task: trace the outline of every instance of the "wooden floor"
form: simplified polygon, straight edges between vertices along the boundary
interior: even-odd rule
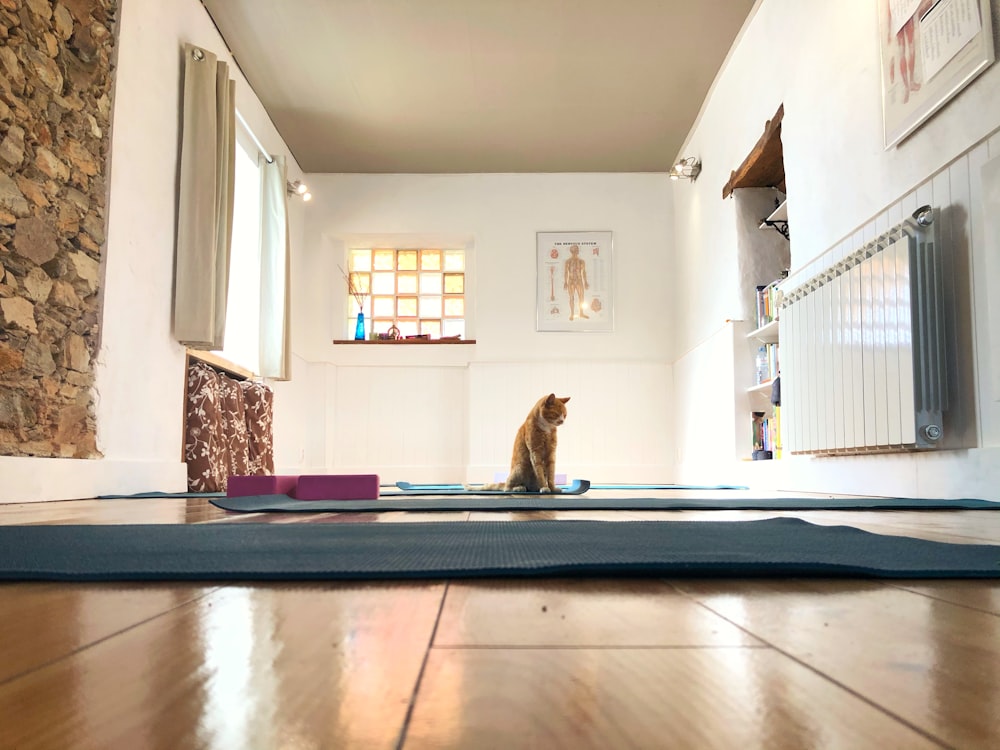
[[[879,748],[1000,748],[1000,581],[536,579],[528,580],[227,585],[0,584],[0,748],[252,749],[401,748],[739,748]],[[781,515],[949,542],[1000,544],[1000,511],[824,511],[773,513],[755,511],[244,515],[220,511],[203,499],[127,499],[0,505],[0,524],[245,523],[351,523],[441,520],[602,519],[748,520]]]

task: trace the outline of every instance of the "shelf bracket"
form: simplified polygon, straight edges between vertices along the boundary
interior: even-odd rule
[[[774,229],[784,236],[786,240],[790,239],[789,233],[788,222],[787,220],[773,220],[764,219],[761,223],[762,226],[767,226]]]

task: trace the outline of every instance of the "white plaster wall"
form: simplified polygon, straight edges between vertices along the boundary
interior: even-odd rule
[[[101,343],[95,362],[97,401],[98,444],[103,460],[39,459],[0,457],[0,502],[62,499],[153,490],[182,492],[186,487],[186,469],[181,459],[184,368],[184,349],[171,336],[171,309],[182,66],[181,47],[187,41],[208,48],[230,63],[230,73],[237,85],[237,107],[268,150],[288,156],[291,180],[301,174],[259,102],[233,62],[206,11],[198,0],[122,0],[111,146],[107,243],[104,249],[104,302]],[[293,242],[300,233],[301,215],[292,214]]]
[[[325,471],[377,471],[383,480],[480,481],[507,467],[514,432],[536,399],[552,390],[572,397],[569,420],[560,435],[559,462],[585,478],[623,480],[630,469],[666,482],[672,465],[671,374],[667,361],[673,346],[670,297],[674,292],[671,238],[672,213],[667,177],[653,174],[481,175],[308,175],[314,198],[307,208],[306,237],[296,261],[304,271],[293,276],[294,293],[305,313],[293,318],[295,351],[310,368],[327,368]],[[476,345],[403,347],[333,345],[333,338],[346,338],[346,288],[337,265],[345,264],[344,249],[357,237],[432,244],[453,243],[468,248],[469,332]],[[614,232],[615,331],[608,333],[540,333],[535,330],[535,232],[548,230],[610,230]],[[295,404],[300,414],[289,423],[298,424],[316,416],[308,397],[290,395],[299,382],[278,385],[278,403]],[[300,441],[287,455],[301,455],[303,438],[276,430],[276,442]]]
[[[969,263],[974,277],[971,310],[975,395],[979,448],[934,456],[881,456],[862,459],[793,459],[774,468],[777,483],[794,490],[997,496],[1000,463],[995,394],[983,385],[993,382],[989,349],[988,299],[1000,293],[1000,278],[986,260],[999,249],[983,240],[982,217],[976,203],[979,170],[992,151],[988,138],[1000,125],[1000,66],[994,65],[899,146],[886,151],[883,146],[876,4],[868,2],[762,0],[720,75],[681,154],[701,156],[705,168],[696,184],[676,184],[674,191],[680,286],[689,290],[677,311],[679,352],[696,351],[734,306],[728,301],[738,295],[737,281],[730,273],[706,274],[706,268],[734,266],[735,214],[733,201],[720,199],[730,171],[743,161],[780,104],[784,104],[782,135],[788,198],[793,273],[833,246],[888,217],[887,209],[926,184],[928,193],[952,201],[968,214],[968,224],[954,229],[971,237]],[[688,402],[693,393],[679,386],[674,403]],[[691,424],[681,418],[677,429],[686,434]],[[681,372],[686,355],[675,366]]]

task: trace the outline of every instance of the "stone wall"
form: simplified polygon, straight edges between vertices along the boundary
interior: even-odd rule
[[[98,339],[100,312],[100,264],[106,229],[106,176],[108,161],[115,34],[119,0],[0,0],[0,455],[97,458],[93,361]]]

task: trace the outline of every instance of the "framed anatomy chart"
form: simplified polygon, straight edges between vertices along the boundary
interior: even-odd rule
[[[537,276],[536,301],[537,331],[606,332],[613,331],[613,239],[611,231],[566,231],[562,232],[538,232],[536,238],[536,270]]]
[[[890,148],[915,131],[939,109],[993,63],[995,58],[990,5],[990,0],[877,0],[879,13],[879,36],[881,55],[882,98],[885,148]]]

